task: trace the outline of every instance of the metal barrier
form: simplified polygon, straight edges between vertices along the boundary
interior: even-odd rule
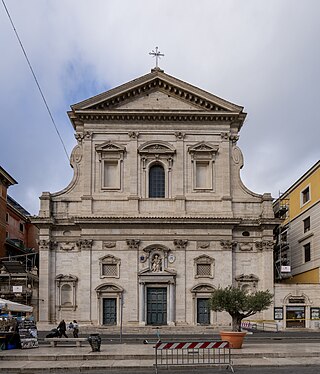
[[[226,365],[234,374],[234,371],[231,360],[231,349],[228,341],[219,341],[175,342],[163,342],[159,341],[155,346],[155,373],[158,374],[158,367],[166,367],[166,369],[172,366],[188,366],[192,365],[201,366],[221,366]]]
[[[276,321],[260,320],[246,320],[241,322],[241,327],[243,330],[254,331],[262,331],[277,332],[279,331],[279,327],[277,322]]]

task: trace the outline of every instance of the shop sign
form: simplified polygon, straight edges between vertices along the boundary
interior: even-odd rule
[[[283,307],[274,307],[274,320],[283,320]]]
[[[292,304],[303,304],[305,303],[305,299],[302,297],[293,297],[289,299],[289,303]]]
[[[312,320],[319,320],[320,318],[320,308],[310,308],[310,315]]]
[[[12,289],[13,287],[13,292],[16,293],[22,293],[22,286],[13,286]]]
[[[18,321],[18,331],[20,339],[21,347],[23,349],[33,348],[38,347],[38,334],[36,325],[34,321],[25,319],[25,320]]]

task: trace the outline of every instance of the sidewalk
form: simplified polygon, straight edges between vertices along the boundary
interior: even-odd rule
[[[92,352],[89,345],[79,348],[71,346],[60,346],[54,348],[42,345],[38,348],[22,350],[14,350],[0,351],[0,371],[4,373],[14,373],[35,370],[46,370],[48,371],[56,369],[66,372],[70,369],[81,368],[82,371],[87,370],[109,368],[152,368],[154,363],[154,352],[153,345],[135,344],[103,344],[101,347],[101,352]],[[320,365],[320,343],[298,343],[294,344],[278,343],[263,344],[245,343],[242,349],[238,349],[232,350],[232,359],[234,368],[250,366],[289,366],[291,365],[300,366]]]

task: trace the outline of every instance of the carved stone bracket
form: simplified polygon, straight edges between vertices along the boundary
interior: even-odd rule
[[[126,242],[130,250],[131,249],[139,249],[140,241],[139,239],[127,239]]]
[[[229,133],[227,132],[222,132],[221,135],[221,139],[224,140],[228,140],[229,138]]]
[[[269,241],[265,240],[263,241],[259,241],[255,242],[255,245],[258,250],[273,251],[275,243],[275,242],[271,240]]]
[[[132,139],[138,139],[139,135],[139,132],[137,132],[131,131],[133,132],[128,132],[128,136]]]
[[[78,142],[78,144],[82,144],[83,140],[85,139],[90,140],[92,137],[93,133],[88,131],[86,131],[82,133],[77,133],[76,132],[75,137]]]
[[[236,143],[239,139],[239,135],[231,134],[230,134],[229,138],[232,143],[232,144],[236,144]]]
[[[84,138],[84,134],[82,133],[76,133],[75,135],[76,141],[77,139],[78,144],[82,144],[82,142]]]
[[[80,240],[76,243],[76,244],[80,250],[90,250],[92,249],[93,241],[93,240],[86,239],[82,239]]]
[[[237,243],[236,241],[224,240],[220,240],[220,244],[223,249],[226,250],[231,250],[236,247]]]
[[[186,134],[182,132],[175,132],[175,135],[178,140],[183,140],[185,138]]]
[[[58,244],[56,241],[53,241],[49,239],[43,239],[38,241],[39,249],[40,250],[52,250],[56,248]]]
[[[89,131],[84,131],[84,138],[85,140],[89,140],[92,139],[93,133]]]
[[[178,239],[174,239],[174,243],[175,249],[185,249],[188,243],[188,240]]]

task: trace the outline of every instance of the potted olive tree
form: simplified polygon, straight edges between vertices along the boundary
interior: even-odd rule
[[[259,291],[252,293],[248,293],[246,290],[231,286],[224,288],[219,288],[213,291],[210,300],[210,308],[214,311],[218,312],[227,311],[232,318],[232,332],[228,331],[220,331],[221,339],[229,341],[231,348],[241,348],[244,337],[246,333],[241,331],[241,322],[243,319],[253,315],[258,312],[268,309],[272,302],[273,296],[269,291]],[[236,338],[238,342],[233,342],[231,338]]]

